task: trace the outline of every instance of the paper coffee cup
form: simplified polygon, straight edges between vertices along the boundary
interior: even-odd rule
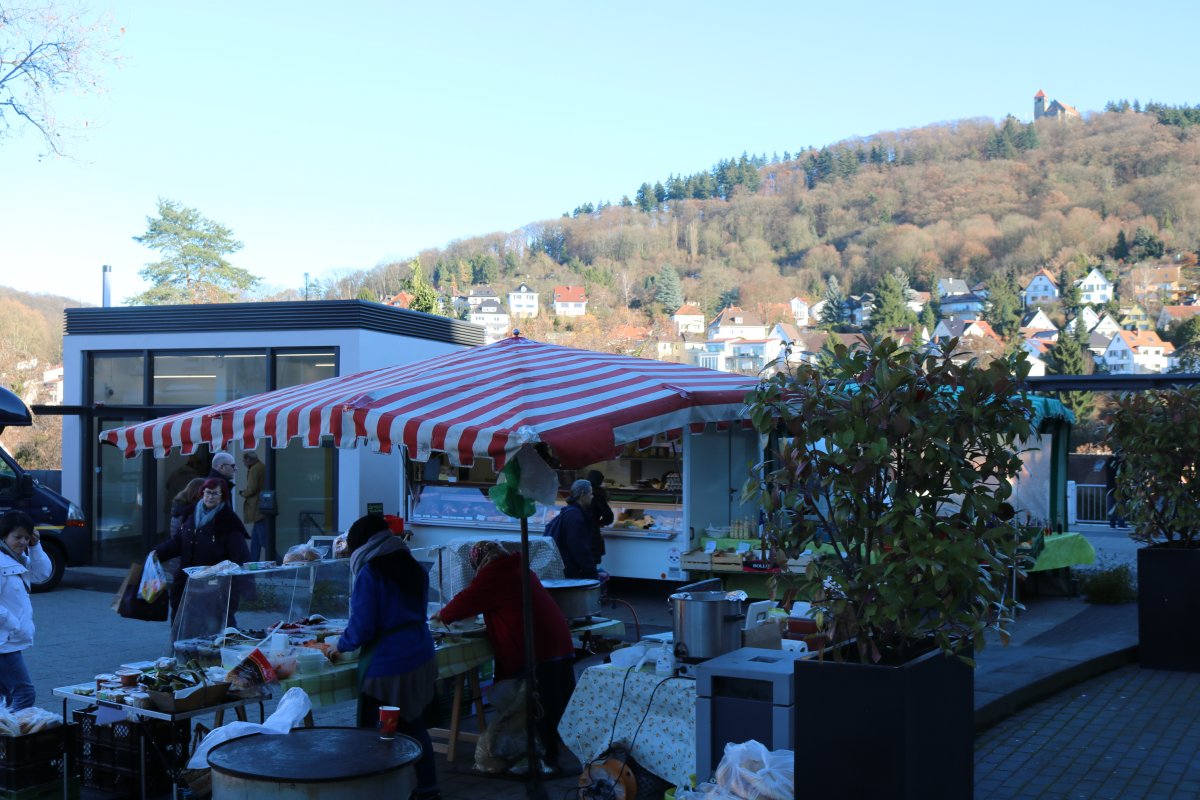
[[[380,706],[378,727],[380,738],[386,740],[394,739],[397,729],[400,715],[400,711],[399,707],[391,706]]]

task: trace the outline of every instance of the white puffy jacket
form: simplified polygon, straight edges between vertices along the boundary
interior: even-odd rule
[[[30,548],[28,554],[18,560],[0,551],[0,654],[24,650],[33,645],[35,630],[31,600],[22,575],[28,571],[30,581],[41,582],[48,578],[52,571],[52,565],[40,543]]]

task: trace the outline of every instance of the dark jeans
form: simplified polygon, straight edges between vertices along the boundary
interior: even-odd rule
[[[260,551],[265,550],[267,554],[266,558],[280,564],[281,559],[275,550],[273,537],[269,533],[267,520],[263,518],[253,523],[249,548],[251,561],[260,561]]]
[[[22,650],[8,653],[0,653],[0,698],[9,706],[12,712],[33,706],[36,699],[36,691],[23,659]]]
[[[416,793],[427,793],[436,790],[438,785],[431,738],[420,717],[410,723],[401,718],[396,729],[399,733],[411,737],[419,743],[422,749],[422,754],[415,764],[415,770],[417,781]],[[375,729],[378,725],[378,710],[382,703],[372,696],[364,694],[360,697],[358,720],[358,727]]]
[[[541,716],[537,722],[537,732],[545,748],[545,761],[552,766],[558,766],[559,746],[562,741],[558,731],[558,726],[575,688],[574,661],[570,656],[560,659],[541,662],[536,665],[537,692],[541,710]]]

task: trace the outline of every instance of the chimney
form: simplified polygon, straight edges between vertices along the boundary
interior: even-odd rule
[[[110,265],[102,265],[102,307],[106,308],[111,306],[111,289],[110,285],[112,268]]]

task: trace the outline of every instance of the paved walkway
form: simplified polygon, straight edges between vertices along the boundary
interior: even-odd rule
[[[1140,669],[1136,664],[1136,605],[1092,606],[1077,598],[1026,596],[1027,609],[1014,624],[1012,641],[1006,648],[992,637],[979,655],[976,676],[976,798],[1014,798],[1200,798],[1200,675]],[[76,576],[63,594],[39,595],[35,600],[39,622],[38,645],[31,653],[40,703],[54,709],[45,686],[57,685],[59,670],[76,675],[97,669],[77,662],[87,661],[79,647],[103,653],[102,664],[136,651],[144,653],[151,637],[136,643],[155,626],[118,619],[106,608],[118,578],[99,571]],[[454,764],[437,759],[445,798],[491,798],[515,800],[532,796],[523,782],[478,775],[471,771],[472,749],[466,746]],[[645,634],[668,629],[669,613],[660,587],[639,583],[618,586],[614,593],[630,601]],[[572,762],[565,777],[543,783],[541,797],[568,798],[578,783],[578,766]],[[352,724],[353,703],[318,709],[318,725]],[[55,613],[69,598],[74,625],[59,627]],[[621,606],[604,612],[632,624],[632,612]],[[63,651],[70,651],[77,663],[63,665]]]

